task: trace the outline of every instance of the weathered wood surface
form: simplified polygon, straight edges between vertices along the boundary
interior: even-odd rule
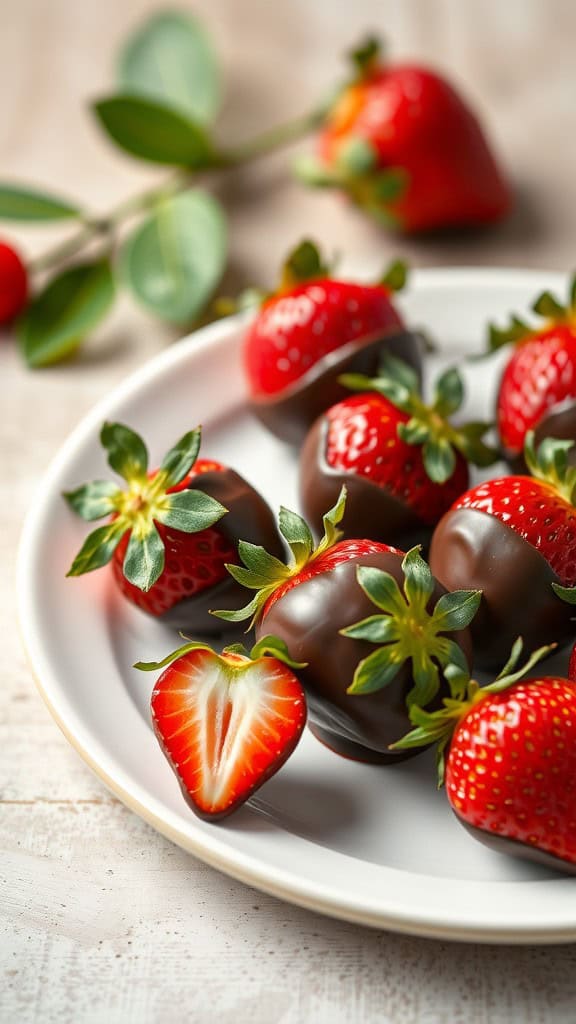
[[[127,373],[166,345],[172,334],[122,302],[76,364],[37,374],[26,373],[6,338],[0,339],[0,620],[2,624],[0,722],[0,1019],[7,1022],[157,1024],[174,1020],[274,1024],[363,1022],[436,1024],[573,1022],[576,993],[576,949],[463,947],[372,932],[322,918],[261,895],[218,874],[169,844],[111,797],[63,739],[37,695],[20,646],[15,623],[13,585],[15,550],[24,511],[46,464],[83,413]],[[221,130],[237,136],[304,110],[340,70],[337,55],[368,27],[386,31],[397,52],[427,59],[450,69],[491,122],[492,134],[517,183],[520,197],[515,216],[497,232],[449,241],[393,244],[331,196],[307,193],[286,178],[286,156],[278,156],[218,186],[232,213],[232,286],[266,279],[270,268],[299,233],[298,225],[358,260],[380,264],[395,250],[419,264],[499,264],[567,268],[575,261],[576,215],[574,114],[576,9],[564,0],[532,0],[504,4],[498,0],[431,0],[267,3],[263,0],[199,0],[194,6],[205,18],[225,61],[229,87]],[[100,210],[156,176],[108,149],[83,108],[88,99],[109,89],[112,54],[130,26],[155,5],[141,0],[80,4],[67,0],[0,0],[1,177],[27,178],[68,191]],[[39,251],[49,232],[27,231],[28,251]]]

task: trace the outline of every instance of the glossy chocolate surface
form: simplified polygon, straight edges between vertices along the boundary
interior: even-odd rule
[[[325,417],[321,416],[314,424],[308,435],[301,454],[299,474],[301,503],[305,519],[319,537],[323,531],[322,518],[325,511],[335,505],[342,486],[346,486],[348,492],[344,517],[340,526],[346,538],[363,538],[375,540],[406,550],[417,544],[428,545],[433,529],[425,525],[410,508],[384,488],[357,474],[332,468],[325,458],[327,433],[329,425]]]
[[[535,442],[536,448],[547,436],[563,440],[572,440],[576,442],[576,402],[573,398],[552,406],[535,427]],[[504,452],[506,459],[514,472],[523,474],[528,472],[523,454],[513,454]],[[576,443],[568,455],[568,461],[570,465],[576,466]]]
[[[550,853],[531,845],[479,829],[469,824],[456,815],[458,820],[475,839],[499,853],[518,858],[525,859],[558,872],[571,875],[576,875],[576,863],[571,863]]]
[[[321,741],[340,754],[371,763],[391,763],[413,756],[420,751],[389,751],[389,745],[404,736],[411,727],[405,704],[407,694],[412,687],[411,662],[404,666],[391,684],[376,693],[363,695],[349,695],[346,691],[352,681],[357,664],[376,649],[378,645],[341,636],[338,630],[378,612],[357,583],[356,571],[357,565],[369,565],[389,572],[403,586],[402,557],[391,553],[378,553],[350,560],[295,587],[277,601],[257,628],[257,637],[272,633],[285,641],[293,659],[308,662],[308,667],[297,671],[307,694],[310,727]],[[471,639],[468,630],[450,634],[470,659]],[[431,600],[431,607],[445,591],[438,585]]]
[[[419,334],[409,331],[398,332],[395,328],[393,333],[355,341],[328,354],[317,362],[303,377],[278,395],[262,396],[251,399],[250,407],[266,428],[283,440],[295,445],[301,444],[309,428],[321,413],[350,393],[336,379],[343,373],[353,372],[374,376],[378,370],[382,354],[386,352],[407,362],[421,376],[421,340]]]
[[[284,549],[272,511],[259,493],[233,469],[201,473],[191,481],[188,489],[200,490],[217,500],[230,511],[217,523],[217,528],[236,547],[240,539],[264,546],[266,550],[284,561]],[[175,629],[191,633],[215,635],[238,628],[236,623],[228,623],[211,615],[209,610],[220,609],[234,610],[245,605],[250,598],[248,591],[227,575],[220,583],[176,604],[161,616],[160,620]]]
[[[552,589],[551,583],[560,581],[545,559],[534,547],[495,517],[475,509],[450,510],[442,519],[433,534],[429,561],[434,576],[450,590],[465,589],[480,589],[484,592],[480,607],[470,627],[474,643],[474,664],[487,669],[502,668],[518,635],[524,639],[526,653],[551,642],[563,643],[575,637],[574,608],[559,599]]]

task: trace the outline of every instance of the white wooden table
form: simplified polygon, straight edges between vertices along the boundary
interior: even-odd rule
[[[442,1024],[573,1022],[576,993],[576,948],[506,948],[452,945],[371,931],[322,918],[257,893],[221,875],[172,846],[112,798],[64,740],[37,695],[17,635],[13,588],[15,552],[22,519],[46,464],[79,418],[123,377],[171,341],[172,334],[123,301],[75,363],[35,374],[25,371],[8,337],[0,337],[0,619],[3,627],[0,648],[0,1019],[5,1022],[159,1024],[169,1021],[272,1024],[364,1022]],[[228,291],[250,281],[267,281],[269,269],[299,235],[298,223],[334,249],[346,249],[354,259],[380,266],[395,251],[418,264],[511,264],[566,269],[575,262],[576,212],[574,105],[576,9],[564,0],[502,4],[499,0],[358,0],[353,4],[322,0],[269,4],[262,0],[204,0],[195,4],[217,41],[230,84],[221,130],[236,137],[304,110],[341,71],[337,55],[369,27],[386,31],[396,50],[449,67],[484,113],[490,111],[492,133],[516,181],[520,200],[514,217],[496,232],[444,242],[391,242],[331,196],[306,193],[286,176],[286,156],[276,156],[219,188],[230,211],[233,241]],[[154,5],[144,0],[79,4],[69,0],[0,0],[1,177],[35,179],[103,209],[154,177],[109,149],[81,107],[87,99],[108,89],[112,54],[128,29]],[[48,233],[35,230],[17,236],[31,253],[45,245]]]

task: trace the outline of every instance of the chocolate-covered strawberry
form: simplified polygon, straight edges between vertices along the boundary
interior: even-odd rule
[[[469,484],[468,461],[485,467],[497,459],[497,453],[481,440],[491,424],[471,423],[455,426],[450,417],[460,409],[464,396],[462,380],[456,368],[449,369],[438,379],[432,404],[426,404],[419,395],[417,374],[407,364],[390,356],[384,356],[379,377],[373,379],[349,373],[340,379],[347,387],[363,392],[345,398],[320,416],[309,433],[300,458],[300,494],[304,514],[316,531],[321,528],[323,510],[335,502],[343,483],[348,491],[343,527],[345,536],[360,536],[382,541],[406,548],[415,543],[427,543],[437,522]]]
[[[63,495],[73,510],[85,520],[107,519],[107,523],[89,534],[67,574],[75,577],[99,568],[111,562],[115,581],[124,595],[144,611],[179,629],[219,632],[218,624],[208,612],[214,601],[227,600],[237,607],[242,602],[243,592],[226,571],[225,564],[237,559],[236,548],[240,536],[268,545],[280,557],[283,551],[271,511],[263,499],[239,474],[215,461],[198,459],[201,436],[200,427],[185,434],[165,456],[159,468],[149,472],[147,449],[142,439],[124,424],[106,423],[99,435],[111,468],[126,482],[123,489],[113,482],[98,480],[81,486]]]
[[[240,644],[231,645],[217,655],[207,644],[192,641],[181,647],[159,662],[137,663],[135,667],[147,671],[164,670],[154,688],[151,703],[152,722],[161,747],[176,775],[185,798],[197,815],[208,820],[220,819],[232,813],[283,765],[298,743],[306,721],[306,702],[303,689],[292,669],[300,667],[291,660],[284,644],[275,637],[266,636],[249,653]]]
[[[337,382],[338,375],[348,370],[371,374],[376,372],[383,349],[408,360],[419,373],[420,355],[418,339],[405,329],[400,315],[393,305],[392,294],[404,284],[405,270],[402,264],[394,263],[381,280],[372,284],[364,284],[332,278],[314,245],[306,240],[293,252],[286,263],[279,288],[265,298],[244,339],[244,360],[251,406],[264,425],[285,441],[298,444],[318,414],[345,395],[345,389]]]
[[[573,443],[546,438],[535,452],[533,434],[528,432],[524,456],[533,476],[510,476],[487,481],[463,494],[439,523],[433,535],[430,551],[430,565],[435,576],[450,590],[469,585],[482,591],[481,607],[471,627],[475,648],[475,660],[480,666],[489,668],[502,663],[516,636],[523,635],[530,650],[547,643],[566,643],[575,633],[573,610],[558,591],[576,585],[576,470],[568,465],[568,453]]]
[[[441,665],[454,661],[464,666],[470,655],[470,638],[467,627],[478,605],[480,594],[469,591],[449,595],[434,579],[416,548],[406,555],[382,543],[361,539],[340,540],[337,526],[344,512],[345,491],[334,508],[324,516],[325,535],[315,549],[309,528],[299,515],[282,508],[278,522],[292,554],[287,566],[256,546],[242,543],[238,550],[245,566],[228,566],[234,579],[258,593],[241,612],[217,612],[233,622],[248,618],[255,622],[257,637],[269,632],[283,640],[292,658],[306,665],[298,672],[307,694],[311,728],[316,737],[340,754],[367,762],[384,763],[399,759],[399,754],[388,750],[391,743],[405,732],[408,723],[407,708],[411,701],[430,704],[442,689]]]
[[[439,780],[446,783],[446,796],[457,818],[473,836],[499,852],[539,862],[548,867],[576,875],[576,685],[566,678],[541,676],[520,680],[548,650],[535,651],[525,666],[516,668],[523,641],[518,640],[506,665],[494,682],[482,688],[458,668],[449,672],[453,692],[440,709],[429,713],[413,705],[410,714],[414,728],[395,748],[410,751],[437,741]]]
[[[535,430],[537,443],[549,436],[576,441],[576,275],[571,284],[568,302],[565,306],[548,292],[541,294],[533,305],[533,311],[545,319],[542,326],[531,326],[514,315],[509,327],[503,330],[491,325],[489,335],[489,350],[494,351],[506,345],[513,345],[513,351],[502,373],[497,400],[497,421],[503,452],[514,468],[523,472],[523,451],[526,434],[530,430]]]

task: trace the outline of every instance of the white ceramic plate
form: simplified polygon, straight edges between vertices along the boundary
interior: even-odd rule
[[[160,658],[175,646],[175,635],[117,597],[107,570],[71,581],[63,576],[86,531],[60,498],[62,490],[103,474],[106,465],[98,442],[99,427],[106,417],[127,422],[148,439],[153,461],[192,425],[204,423],[203,452],[233,466],[260,488],[272,505],[296,506],[295,455],[263,430],[247,411],[239,354],[242,321],[237,316],[204,329],[157,357],[99,404],[78,426],[50,467],[25,525],[20,551],[18,581],[20,620],[37,684],[57,722],[80,754],[117,796],[171,840],[222,871],[281,898],[336,917],[413,934],[466,940],[509,942],[562,942],[576,939],[576,881],[492,852],[472,839],[451,815],[444,794],[436,791],[430,753],[394,767],[371,767],[339,758],[306,734],[289,763],[236,815],[221,825],[209,825],[194,817],[182,799],[178,785],[154,738],[147,708],[154,679],[131,668],[134,661]],[[505,320],[510,310],[524,311],[540,288],[565,293],[564,275],[528,271],[459,269],[416,272],[401,302],[411,324],[429,327],[444,353],[432,360],[431,369],[482,347],[486,319]],[[465,369],[470,391],[469,411],[477,416],[491,415],[496,372],[493,364],[473,364]]]

